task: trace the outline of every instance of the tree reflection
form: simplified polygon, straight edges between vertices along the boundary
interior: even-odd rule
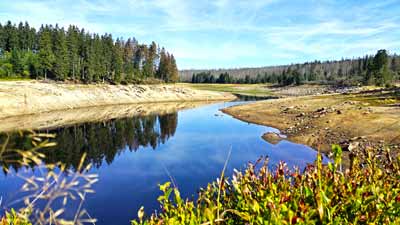
[[[116,156],[124,151],[136,151],[141,147],[151,147],[155,150],[158,145],[165,142],[174,135],[177,127],[178,113],[170,113],[172,114],[143,116],[137,117],[111,120],[107,121],[86,123],[59,128],[39,131],[48,133],[57,134],[54,140],[57,144],[57,146],[42,151],[46,156],[45,163],[63,162],[67,167],[77,168],[83,153],[87,153],[85,164],[91,163],[97,168],[101,166],[103,162],[111,164]],[[21,133],[9,134],[7,149],[16,149],[27,150],[33,147],[29,138]],[[11,151],[3,154],[0,158],[1,167],[11,169],[12,168],[17,171],[20,169],[19,156]],[[0,136],[0,143],[5,143],[8,136],[4,134]]]

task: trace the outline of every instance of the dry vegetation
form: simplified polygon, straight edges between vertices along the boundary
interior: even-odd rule
[[[239,119],[249,122],[266,125],[278,128],[287,136],[289,140],[311,146],[324,152],[329,152],[331,144],[340,144],[346,150],[351,150],[357,147],[364,147],[369,146],[380,147],[389,145],[393,150],[398,151],[400,147],[400,94],[398,88],[386,89],[368,90],[355,93],[285,98],[281,99],[264,101],[255,103],[231,107],[223,110],[225,112]],[[276,143],[276,135],[270,134],[263,136],[268,139],[273,139]]]

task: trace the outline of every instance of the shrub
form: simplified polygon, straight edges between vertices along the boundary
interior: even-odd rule
[[[170,187],[170,182],[159,186],[163,194],[158,199],[161,205],[162,210],[161,214],[154,214],[147,218],[143,218],[143,207],[138,214],[139,219],[132,221],[132,225],[144,224],[148,225],[157,224],[400,224],[400,156],[393,160],[388,154],[388,161],[384,164],[377,160],[369,152],[365,162],[361,163],[355,159],[350,167],[343,172],[339,169],[341,165],[341,148],[334,145],[334,162],[323,165],[319,155],[314,164],[308,165],[302,173],[297,169],[289,170],[286,164],[281,161],[273,171],[268,168],[268,159],[262,159],[253,164],[249,164],[244,172],[235,171],[233,176],[229,181],[223,177],[200,191],[196,202],[181,199],[178,189]]]
[[[27,225],[38,224],[43,225],[60,224],[75,224],[80,225],[86,223],[94,224],[97,220],[92,218],[82,206],[87,194],[93,193],[92,185],[98,181],[98,176],[89,172],[91,164],[84,166],[86,153],[82,157],[76,171],[60,162],[45,164],[45,155],[42,151],[48,148],[56,145],[57,143],[50,141],[56,136],[49,134],[30,132],[19,132],[19,138],[25,141],[26,146],[33,146],[28,150],[14,149],[9,143],[10,136],[6,133],[4,142],[0,147],[0,164],[5,172],[9,174],[14,173],[7,165],[13,163],[21,167],[26,167],[28,174],[21,171],[18,172],[18,177],[24,181],[20,191],[23,196],[15,201],[22,201],[25,205],[17,211],[13,209],[8,210],[8,206],[3,206],[6,210],[5,215],[0,215],[0,225]],[[71,212],[66,213],[67,203],[74,202],[79,204],[75,211],[72,219]],[[39,175],[30,172],[36,169],[44,172]]]
[[[28,218],[28,214],[24,213],[18,213],[14,210],[13,209],[9,212],[6,212],[6,216],[0,219],[0,225],[31,225],[33,224],[29,222]]]

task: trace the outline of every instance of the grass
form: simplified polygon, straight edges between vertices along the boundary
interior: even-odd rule
[[[400,88],[394,88],[390,89],[384,89],[368,90],[364,92],[354,94],[337,96],[335,97],[343,98],[347,100],[355,101],[359,101],[362,105],[369,106],[385,106],[400,103]]]
[[[268,85],[266,84],[184,84],[184,85],[195,89],[211,91],[223,92],[227,92],[235,94],[247,95],[254,96],[270,96],[274,95],[271,91],[267,89]]]

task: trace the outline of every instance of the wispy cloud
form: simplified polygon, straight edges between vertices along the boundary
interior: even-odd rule
[[[319,59],[335,59],[372,53],[378,49],[385,48],[393,52],[400,50],[400,14],[400,0],[365,1],[333,0],[286,1],[280,0],[222,0],[206,1],[184,0],[75,0],[2,0],[0,4],[0,23],[10,19],[15,22],[26,21],[37,27],[44,23],[64,25],[75,24],[92,32],[107,33],[126,38],[133,36],[147,43],[154,40],[173,52],[177,58],[180,68],[245,67],[282,64]]]

